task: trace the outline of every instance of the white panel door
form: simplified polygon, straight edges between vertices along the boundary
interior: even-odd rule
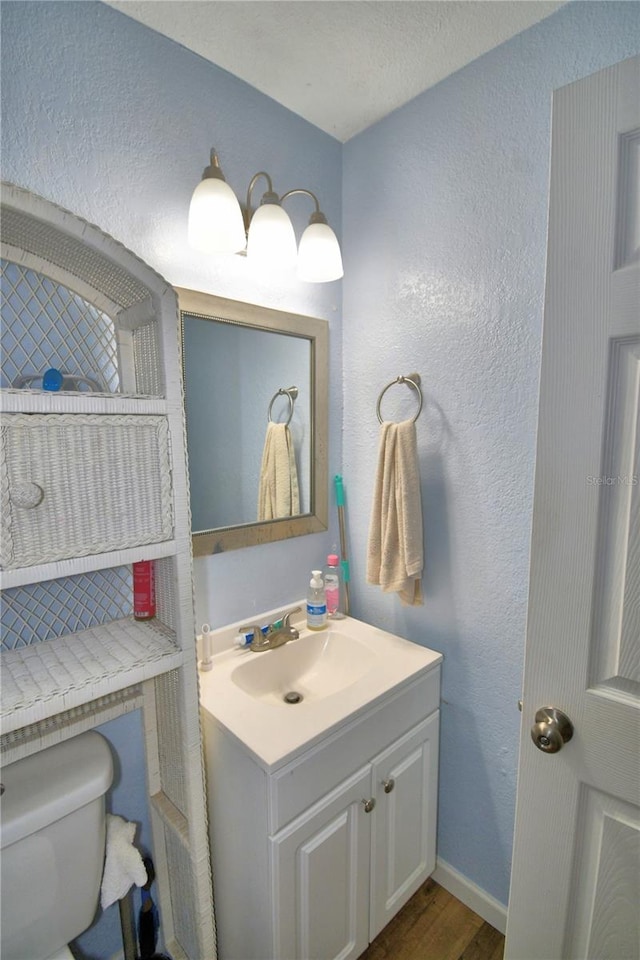
[[[282,960],[355,960],[368,946],[369,874],[372,811],[367,812],[363,801],[370,800],[371,772],[368,764],[271,839],[275,929],[275,958]]]
[[[371,910],[369,936],[371,942],[435,868],[439,714],[437,710],[433,715],[393,744],[373,761],[373,792],[377,802],[373,816],[373,836],[371,874]]]
[[[514,854],[505,956],[510,960],[590,958],[621,960],[640,956],[639,922],[640,860],[640,58],[633,58],[559,91],[554,99],[548,260],[522,730]],[[574,735],[556,754],[537,749],[529,733],[539,707],[558,707],[573,721]],[[541,730],[541,747],[554,738]]]

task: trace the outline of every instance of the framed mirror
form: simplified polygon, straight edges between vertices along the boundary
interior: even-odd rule
[[[180,317],[194,557],[326,530],[328,519],[327,441],[328,437],[328,323],[323,320],[246,303],[177,287]]]

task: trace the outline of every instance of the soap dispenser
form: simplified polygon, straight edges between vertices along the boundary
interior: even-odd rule
[[[321,570],[314,570],[310,581],[307,599],[307,625],[310,630],[319,630],[325,628],[327,624],[327,609],[324,583]]]

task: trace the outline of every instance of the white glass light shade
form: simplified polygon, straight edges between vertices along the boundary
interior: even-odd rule
[[[237,199],[231,187],[221,178],[207,177],[201,181],[195,189],[191,200],[188,223],[188,242],[191,247],[206,253],[237,253],[245,249],[246,239],[242,213]]]
[[[344,275],[341,253],[336,235],[328,224],[317,222],[309,225],[305,230],[301,238],[298,254],[297,272],[299,279],[310,282],[327,282],[339,279]]]
[[[248,231],[247,252],[248,259],[262,265],[277,268],[293,267],[296,263],[297,251],[295,234],[289,217],[282,207],[275,203],[263,203],[253,214]]]

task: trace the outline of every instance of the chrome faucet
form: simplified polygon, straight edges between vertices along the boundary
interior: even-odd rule
[[[299,637],[299,630],[290,624],[290,617],[295,613],[300,612],[301,608],[297,607],[289,612],[282,618],[269,625],[267,633],[263,634],[261,627],[254,625],[242,628],[242,633],[253,631],[253,639],[249,645],[249,649],[255,652],[261,652],[279,647],[286,643]]]

